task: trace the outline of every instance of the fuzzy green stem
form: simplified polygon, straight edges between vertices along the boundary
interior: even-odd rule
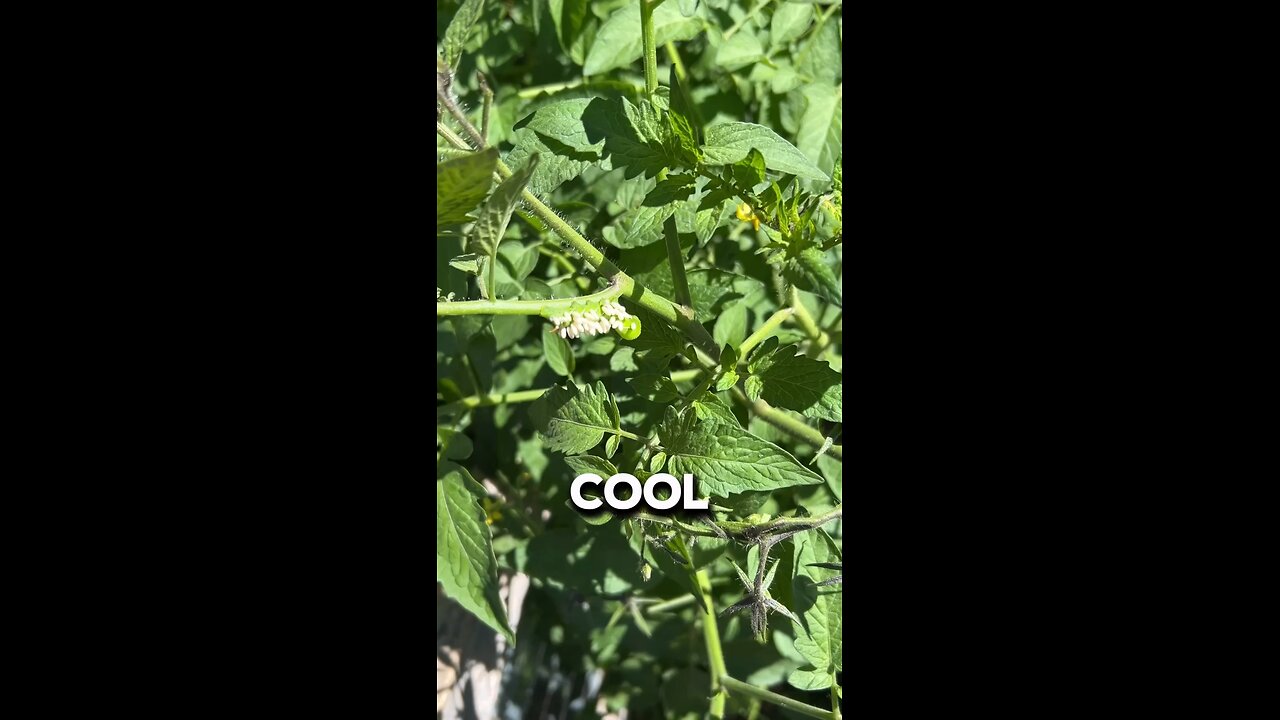
[[[790,301],[798,323],[811,340],[810,357],[818,357],[830,342],[830,336],[820,328],[801,300],[798,290],[793,286],[790,291]]]
[[[833,673],[832,678],[832,684],[830,688],[832,707],[832,716],[833,720],[841,720],[841,714],[839,704],[839,687],[835,680],[835,676]]]
[[[705,570],[698,570],[694,578],[700,592],[704,605],[711,611],[702,618],[703,632],[708,655],[711,679],[711,690],[710,717],[717,719],[724,718],[726,696],[722,684],[728,676],[719,634],[711,588],[710,578]]]
[[[485,76],[482,72],[477,71],[477,79],[483,98],[481,137],[486,145],[490,124],[490,116],[491,108],[494,98],[494,94],[488,86]]]
[[[646,86],[646,93],[651,96],[656,92],[658,85],[656,62],[656,36],[652,17],[654,8],[660,3],[647,0],[641,0],[640,7],[640,13],[644,59],[644,70]]]
[[[675,290],[676,301],[687,308],[690,312],[694,310],[689,288],[674,215],[667,217],[664,227],[664,237]]]
[[[693,602],[695,598],[689,594],[684,594],[676,598],[649,606],[645,608],[645,613],[651,615],[658,614],[681,608]]]
[[[678,78],[683,85],[687,80],[687,72],[678,51],[673,42],[668,41],[664,46],[668,56],[674,67]]]
[[[762,400],[751,402],[741,390],[735,387],[733,391],[734,398],[746,406],[760,418],[793,436],[806,441],[821,448],[825,441],[823,434],[817,430],[783,412],[772,407]],[[833,445],[828,449],[827,454],[838,460],[842,460],[842,445]]]
[[[741,693],[755,698],[808,716],[825,720],[834,720],[835,715],[831,712],[744,682],[726,676],[720,679],[724,687],[731,691]]]
[[[755,332],[744,341],[739,348],[738,356],[743,362],[750,351],[757,345],[772,334],[775,329],[795,313],[792,308],[783,308],[775,313]]]
[[[615,299],[621,294],[620,290],[615,284],[605,289],[589,295],[569,298],[538,300],[490,300],[449,302],[437,303],[437,316],[502,315],[537,315],[548,318],[586,304],[599,303]]]
[[[705,371],[697,369],[692,369],[688,370],[682,370],[671,372],[670,377],[672,381],[677,383],[690,381],[695,379]]]
[[[501,394],[478,395],[470,396],[437,408],[437,416],[446,415],[458,410],[464,410],[494,405],[530,402],[537,399],[547,392],[550,388],[537,389]]]
[[[437,121],[437,132],[455,147],[455,148],[469,152],[474,152],[474,150],[454,132],[440,121]]]

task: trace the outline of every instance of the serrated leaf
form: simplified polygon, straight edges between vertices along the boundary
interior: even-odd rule
[[[803,290],[815,293],[842,307],[842,291],[834,269],[834,255],[829,255],[814,247],[809,247],[794,256],[787,258],[783,267],[784,278]]]
[[[628,311],[641,319],[643,331],[637,338],[625,341],[626,345],[634,348],[637,355],[633,356],[634,361],[642,365],[663,362],[668,358],[682,352],[686,345],[684,336],[672,328],[663,320],[656,315],[644,309],[627,306]]]
[[[744,30],[737,33],[720,47],[715,58],[716,64],[730,71],[736,70],[760,60],[765,56],[764,49],[757,37]]]
[[[770,32],[770,45],[774,48],[783,48],[793,40],[801,36],[808,28],[814,17],[813,8],[800,5],[790,4],[782,4],[777,7],[771,19]]]
[[[442,45],[442,54],[445,62],[456,71],[458,61],[463,50],[472,27],[482,14],[484,6],[484,0],[464,0],[446,30]]]
[[[484,496],[484,490],[463,467],[447,461],[438,464],[437,493],[437,580],[451,598],[494,630],[501,633],[514,645],[515,639],[507,620],[505,607],[498,594],[497,562],[492,549],[490,532],[485,522],[485,513],[478,500]]]
[[[533,154],[540,154],[540,162],[529,182],[529,188],[533,193],[544,194],[550,193],[566,181],[580,176],[587,167],[597,166],[604,170],[612,169],[608,159],[601,159],[598,154],[576,150],[551,138],[542,136],[526,127],[512,133],[511,141],[515,146],[506,156],[505,161],[508,166],[515,167],[520,166]]]
[[[758,365],[752,376],[756,380],[755,387],[749,381],[747,391],[752,400],[762,398],[771,405],[797,411],[806,417],[842,422],[842,376],[830,368],[826,362],[795,354],[797,350],[796,346],[789,346],[780,349],[769,358],[769,362],[764,366]]]
[[[648,468],[650,473],[656,473],[660,472],[667,457],[666,453],[658,452],[651,457]]]
[[[593,98],[582,113],[582,121],[588,141],[592,143],[604,142],[603,149],[613,168],[625,168],[624,176],[630,178],[642,174],[653,176],[672,164],[664,143],[670,131],[657,125],[660,120],[657,110],[642,99],[638,107],[625,98]]]
[[[544,439],[547,448],[565,453],[578,454],[584,453],[598,444],[606,433],[614,430],[608,407],[608,393],[602,382],[598,381],[593,384],[579,388],[571,384],[564,386],[553,386],[532,404],[530,412],[536,427]]]
[[[796,66],[805,82],[821,82],[831,85],[835,84],[841,73],[841,40],[839,23],[828,19],[823,25],[804,40],[795,59]]]
[[[564,458],[566,464],[575,472],[575,476],[588,473],[594,473],[606,479],[619,472],[617,467],[607,460],[593,455],[571,455]]]
[[[611,435],[606,442],[605,448],[607,457],[613,457],[616,453],[619,447],[620,441],[620,435]]]
[[[699,421],[707,421],[712,420],[733,425],[741,425],[727,404],[716,395],[708,394],[692,404]]]
[[[482,152],[466,155],[437,164],[437,228],[470,220],[468,213],[477,207],[489,191],[499,152],[493,147]]]
[[[822,478],[801,465],[794,457],[778,446],[761,439],[740,427],[718,422],[698,422],[695,413],[687,413],[681,418],[673,408],[668,408],[658,432],[668,456],[668,471],[679,478],[685,473],[693,473],[703,494],[724,497],[743,492],[773,490],[784,487],[822,483]]]
[[[497,253],[514,208],[539,162],[539,155],[531,156],[526,164],[499,185],[482,207],[467,243],[467,250],[486,258],[486,282],[490,299],[496,298],[497,281],[496,277]],[[520,288],[517,281],[514,294],[518,294]]]
[[[733,164],[746,157],[752,148],[758,149],[762,154],[769,169],[815,180],[824,181],[829,179],[813,162],[796,148],[769,128],[752,123],[730,122],[716,125],[707,130],[705,146],[703,150],[706,162],[710,164]]]
[[[680,81],[674,64],[669,72],[669,81],[671,96],[670,118],[673,132],[680,138],[685,149],[693,155],[695,160],[701,158],[701,147],[704,141],[701,118],[686,87]]]
[[[728,370],[722,374],[720,378],[717,381],[715,388],[717,392],[722,392],[728,390],[734,386],[738,380],[738,376],[736,372],[732,370]]]
[[[788,684],[797,689],[805,691],[824,690],[832,685],[833,675],[825,671],[820,671],[809,665],[792,672],[787,679]]]
[[[479,255],[472,253],[456,256],[449,261],[450,266],[463,271],[474,275],[480,272]]]
[[[584,75],[597,75],[613,69],[629,65],[643,56],[639,2],[632,2],[614,12],[599,29],[583,68]],[[701,31],[702,23],[698,18],[684,16],[674,3],[665,3],[654,10],[652,18],[657,47],[669,42],[692,39]]]
[[[823,172],[829,173],[834,169],[835,161],[841,154],[842,142],[842,86],[833,87],[823,84],[816,84],[805,87],[802,92],[805,102],[805,107],[796,136],[796,146],[803,153]]]
[[[635,390],[637,394],[659,404],[665,404],[680,396],[679,392],[669,376],[663,374],[643,373],[628,380],[628,384]]]
[[[758,375],[752,375],[746,378],[744,385],[744,390],[750,400],[755,401],[760,399],[763,386],[763,382]]]
[[[548,0],[548,8],[555,26],[557,36],[564,51],[570,52],[583,27],[587,14],[588,0]]]
[[[646,196],[643,202],[643,206],[658,207],[686,200],[693,194],[695,189],[693,176],[680,174],[671,176],[657,184]]]
[[[764,181],[766,176],[766,165],[763,155],[753,147],[744,158],[735,163],[731,168],[735,182],[742,188],[749,191]]]
[[[819,583],[837,575],[840,571],[811,567],[811,563],[837,562],[840,558],[834,542],[822,528],[799,535],[794,542],[794,563],[797,573],[793,579],[793,594],[796,610],[801,616],[801,624],[806,631],[797,635],[795,649],[819,672],[825,672],[829,677],[842,669],[842,593],[831,587],[817,587]]]
[[[603,232],[604,239],[612,245],[622,249],[630,249],[652,244],[663,237],[663,223],[675,212],[675,205],[668,204],[660,207],[644,206],[628,211],[612,226],[605,228]]]
[[[546,104],[515,124],[514,130],[526,129],[534,131],[545,140],[550,138],[572,150],[598,157],[603,149],[603,139],[589,140],[583,122],[582,117],[587,107],[595,98],[574,98]],[[572,152],[566,156],[577,157]]]
[[[554,332],[542,332],[543,352],[549,366],[556,374],[567,377],[571,376],[575,370],[576,364],[572,348],[567,341]]]

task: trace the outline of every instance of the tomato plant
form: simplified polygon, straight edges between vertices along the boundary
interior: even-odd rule
[[[503,717],[592,717],[626,710],[626,717],[840,717],[842,654],[842,15],[839,0],[539,0],[529,3],[465,0],[437,5],[437,581],[449,599],[500,635]],[[572,480],[582,475],[693,478],[710,511],[578,511],[568,498]],[[528,579],[516,623],[509,617],[511,578]]]

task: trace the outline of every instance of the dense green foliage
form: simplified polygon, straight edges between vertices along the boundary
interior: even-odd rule
[[[540,0],[534,2],[442,2],[437,8],[437,578],[450,598],[515,644],[503,700],[525,710],[558,682],[574,686],[554,707],[582,694],[587,676],[599,678],[598,698],[633,718],[839,716],[842,621],[842,137],[842,13],[839,3],[759,0]],[[581,514],[568,504],[570,481],[581,472],[608,476],[623,470],[643,480],[653,473],[694,474],[711,515]],[[499,575],[523,571],[533,580],[514,634],[499,596]],[[567,715],[596,717],[595,699]]]

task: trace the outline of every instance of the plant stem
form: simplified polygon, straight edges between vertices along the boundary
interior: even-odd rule
[[[468,149],[463,149],[452,147],[445,147],[437,146],[437,154],[452,158],[467,156],[473,154],[475,151]]]
[[[720,679],[725,688],[735,692],[739,692],[763,701],[780,706],[811,717],[820,718],[824,720],[833,720],[836,716],[831,712],[744,682],[727,676]]]
[[[695,598],[689,594],[684,594],[676,598],[649,606],[645,608],[645,613],[651,615],[661,613],[680,608],[693,602]]]
[[[704,638],[707,650],[711,677],[711,692],[710,717],[717,719],[724,718],[726,699],[723,682],[728,676],[719,635],[709,576],[705,570],[699,570],[694,577],[704,604],[711,611],[702,618]]]
[[[792,308],[783,308],[775,313],[755,332],[745,340],[739,348],[738,355],[740,362],[744,362],[750,350],[772,334],[774,330],[796,311]]]
[[[687,80],[687,72],[678,51],[673,42],[668,41],[664,46],[669,58],[675,69],[678,78],[683,85]]]
[[[841,720],[841,714],[839,704],[839,687],[836,683],[835,676],[836,675],[832,674],[832,684],[830,688],[832,707],[832,716],[833,720]]]
[[[689,288],[674,215],[667,217],[664,227],[665,242],[675,290],[676,301],[686,307],[690,312],[694,310]]]
[[[539,315],[543,317],[550,317],[586,303],[604,302],[618,297],[621,293],[616,285],[610,285],[607,289],[588,295],[570,298],[538,300],[488,300],[447,302],[437,302],[437,316],[500,315]]]
[[[440,121],[437,121],[437,132],[459,150],[464,150],[468,152],[474,152],[474,150],[454,132]]]
[[[681,370],[671,372],[670,377],[673,382],[684,382],[694,380],[704,371],[697,369],[691,369],[689,370]]]
[[[437,408],[437,416],[446,415],[454,411],[505,404],[528,402],[535,400],[547,392],[551,388],[542,388],[502,394],[473,395]]]
[[[783,412],[772,407],[762,400],[751,402],[741,390],[735,387],[733,391],[733,396],[763,420],[794,436],[819,447],[826,441],[822,433],[815,429]],[[842,461],[842,445],[832,445],[826,453],[837,459]]]
[[[640,0],[640,13],[644,59],[644,69],[646,88],[646,94],[651,96],[656,92],[658,85],[656,62],[656,36],[652,17],[654,8],[660,3],[647,0]]]
[[[488,86],[486,79],[483,73],[477,71],[477,78],[479,86],[483,96],[483,103],[481,135],[486,145],[490,122],[490,115],[494,94]]]
[[[792,307],[795,311],[795,316],[800,326],[811,339],[810,352],[811,357],[818,357],[830,342],[830,336],[820,328],[801,300],[798,290],[793,286],[790,290],[790,299]]]

